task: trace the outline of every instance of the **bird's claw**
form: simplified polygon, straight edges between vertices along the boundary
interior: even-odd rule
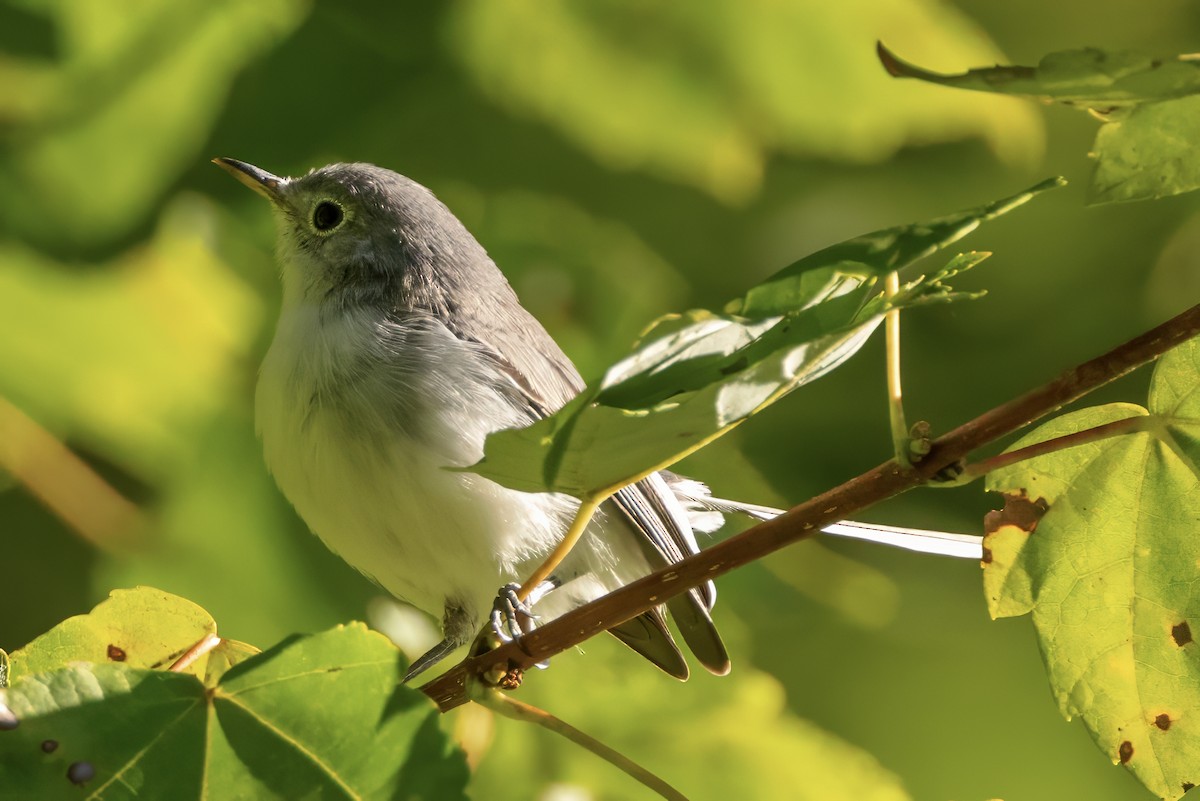
[[[522,585],[512,582],[499,589],[490,616],[492,630],[501,641],[507,643],[519,637],[532,627],[532,623],[539,618],[527,604],[517,596]],[[530,623],[527,629],[523,621]]]
[[[530,593],[528,601],[522,601],[518,595],[521,585],[513,582],[501,587],[497,594],[490,617],[490,623],[493,634],[503,643],[509,643],[531,630],[540,618],[532,609],[532,604],[547,592],[555,588],[556,584],[551,581],[544,583]],[[546,669],[549,665],[549,661],[542,661],[533,665],[539,669]]]

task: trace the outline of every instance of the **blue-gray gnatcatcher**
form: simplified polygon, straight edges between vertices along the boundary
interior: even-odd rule
[[[497,589],[528,577],[560,541],[578,505],[570,496],[516,492],[471,473],[446,470],[477,463],[489,432],[528,424],[562,406],[584,387],[577,370],[535,318],[526,311],[495,264],[464,226],[427,188],[391,171],[368,164],[333,164],[298,178],[283,178],[231,158],[215,162],[272,203],[279,224],[278,253],[284,293],[277,331],[261,368],[256,394],[256,420],[269,470],[306,523],[333,551],[394,595],[442,619],[444,640],[412,665],[409,678],[474,638],[496,606]],[[775,510],[710,499],[702,485],[663,472],[623,489],[600,509],[579,543],[538,593],[537,616],[547,620],[698,550],[694,530],[714,529],[725,511],[771,516]],[[698,662],[715,674],[728,673],[730,660],[710,616],[716,590],[708,583],[665,604]],[[612,629],[617,637],[672,676],[686,678],[688,666],[657,609]]]

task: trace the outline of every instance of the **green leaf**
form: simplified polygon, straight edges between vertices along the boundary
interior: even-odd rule
[[[753,317],[764,317],[802,308],[857,287],[863,280],[894,270],[900,270],[958,240],[975,230],[980,224],[1002,215],[1046,191],[1065,185],[1063,178],[1052,178],[1010,197],[930,221],[892,227],[872,232],[823,249],[801,259],[772,276],[726,307],[726,312]]]
[[[1154,370],[1148,410],[1121,403],[1079,411],[1056,419],[1016,443],[1013,449],[1125,418],[1146,416],[1146,431],[1093,442],[1016,464],[988,475],[987,489],[1006,494],[1006,509],[989,517],[985,548],[984,580],[993,617],[1032,613],[1055,697],[1065,717],[1081,716],[1100,748],[1161,798],[1178,799],[1189,785],[1200,784],[1200,654],[1191,632],[1200,632],[1200,596],[1193,592],[1200,550],[1196,532],[1200,514],[1200,340],[1192,340],[1164,356]]]
[[[20,722],[18,728],[0,732],[0,795],[15,789],[17,797],[47,799],[82,797],[67,776],[70,765],[85,761],[94,773],[82,790],[102,798],[274,798],[463,799],[468,770],[460,752],[449,744],[437,725],[438,714],[431,702],[417,691],[398,684],[404,668],[397,650],[381,636],[357,624],[314,635],[295,637],[228,670],[211,690],[193,675],[133,668],[123,664],[74,664],[58,670],[23,676],[0,694],[0,704],[6,704]]]
[[[397,649],[384,637],[357,623],[321,634],[289,640],[231,669],[221,680],[214,695],[214,708],[222,732],[213,742],[210,771],[213,781],[224,781],[230,788],[258,785],[263,797],[293,798],[310,794],[315,786],[337,798],[349,793],[372,798],[463,799],[468,772],[460,751],[448,743],[438,724],[439,712],[425,695],[400,683],[406,666]]]
[[[923,225],[890,228],[829,248],[790,266],[730,305],[735,313],[717,314],[702,310],[662,318],[632,354],[609,370],[605,377],[554,414],[526,428],[493,433],[486,442],[484,459],[469,469],[505,485],[525,491],[557,491],[583,498],[618,487],[652,470],[663,468],[720,436],[797,387],[821,377],[853,355],[882,320],[886,310],[965,297],[952,292],[944,280],[981,261],[987,254],[963,254],[932,276],[906,282],[897,295],[886,302],[874,279],[884,272],[901,269],[964,235],[981,223],[1017,206],[1062,181],[1056,178],[1010,198]]]
[[[1094,48],[1054,53],[1045,56],[1037,67],[1001,66],[973,69],[961,74],[936,73],[902,60],[880,43],[877,54],[890,74],[953,87],[1005,94],[1027,95],[1088,109],[1103,121],[1092,154],[1096,161],[1088,199],[1093,203],[1140,200],[1177,194],[1200,188],[1200,161],[1196,157],[1192,139],[1200,119],[1200,61],[1194,54],[1167,57],[1153,57],[1130,51],[1109,52]]]
[[[1194,142],[1195,131],[1200,130],[1200,96],[1193,95],[1166,103],[1151,103],[1138,106],[1123,114],[1115,114],[1099,129],[1094,147],[1096,164],[1088,199],[1094,203],[1125,201],[1165,197],[1200,187],[1200,161],[1197,157]]]
[[[204,609],[187,600],[150,587],[139,587],[131,590],[115,590],[89,613],[69,618],[11,655],[11,680],[15,681],[26,675],[56,670],[72,662],[120,662],[129,667],[164,669],[206,635],[216,633],[216,624]],[[206,662],[199,660],[188,671],[202,676]]]
[[[893,76],[914,78],[953,87],[1008,94],[1032,95],[1048,100],[1104,111],[1119,107],[1188,96],[1200,93],[1200,62],[1192,55],[1161,58],[1130,51],[1108,52],[1094,47],[1047,54],[1036,67],[1020,66],[1000,66],[972,69],[962,74],[943,74],[927,70],[901,59],[880,43],[877,51],[885,67]]]
[[[59,670],[23,676],[0,694],[0,705],[7,705],[20,723],[15,729],[0,732],[0,773],[4,778],[0,797],[13,798],[63,799],[85,795],[67,775],[72,765],[88,765],[95,774],[85,785],[94,798],[184,797],[184,788],[199,787],[202,781],[206,710],[204,688],[195,676],[112,664],[75,663]]]

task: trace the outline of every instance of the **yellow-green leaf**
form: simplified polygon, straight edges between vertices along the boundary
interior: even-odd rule
[[[89,613],[68,618],[11,655],[11,680],[15,681],[24,675],[56,670],[72,662],[117,663],[139,668],[164,669],[206,635],[216,633],[216,623],[204,609],[185,599],[150,587],[139,587],[134,589],[114,591]],[[202,677],[207,664],[202,658],[189,668],[189,672]]]
[[[1164,356],[1154,371],[1148,410],[1121,403],[1061,416],[1013,445],[1014,449],[1125,418],[1138,419],[1143,430],[1054,452],[990,474],[986,485],[1011,499],[1005,511],[991,518],[985,548],[984,582],[993,616],[1010,616],[1031,611],[1056,700],[1064,717],[1080,716],[1101,749],[1160,797],[1174,800],[1200,781],[1200,655],[1192,633],[1200,631],[1200,595],[1193,591],[1200,571],[1200,341],[1194,339]]]

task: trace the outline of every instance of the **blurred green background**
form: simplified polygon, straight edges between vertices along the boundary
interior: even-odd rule
[[[1045,52],[1090,44],[1171,54],[1196,49],[1200,8],[1187,0],[1010,2],[911,0],[708,0],[674,3],[461,0],[451,3],[141,0],[114,7],[94,0],[0,0],[0,401],[0,521],[0,646],[10,650],[119,587],[147,584],[186,596],[212,611],[225,635],[266,646],[286,635],[365,617],[376,591],[311,537],[266,476],[252,422],[253,385],[278,304],[268,207],[207,162],[224,154],[290,175],[336,160],[374,161],[425,182],[468,224],[587,377],[599,374],[655,315],[694,306],[712,307],[809,251],[875,228],[932,217],[1009,194],[1053,173],[1073,184],[984,228],[964,245],[997,255],[960,285],[991,290],[983,301],[908,314],[904,349],[909,414],[944,430],[1191,305],[1200,293],[1200,208],[1191,196],[1129,206],[1084,207],[1094,122],[1076,111],[890,80],[873,58],[876,38],[921,65],[953,71],[998,62],[1034,63]],[[734,675],[674,684],[605,639],[560,657],[522,695],[628,752],[695,798],[1139,799],[1150,796],[1055,711],[1028,620],[988,621],[976,565],[839,542],[801,545],[722,579],[716,617],[734,648]],[[774,505],[798,502],[886,459],[889,446],[880,342],[838,372],[790,398],[681,466],[725,495]],[[643,797],[643,791],[584,751],[477,710],[452,717],[478,764],[477,797],[570,799]],[[871,512],[881,522],[976,532],[992,500],[972,489],[915,493]],[[65,442],[139,511],[89,487],[35,432],[31,420]],[[1141,401],[1147,377],[1135,375],[1096,398]]]

